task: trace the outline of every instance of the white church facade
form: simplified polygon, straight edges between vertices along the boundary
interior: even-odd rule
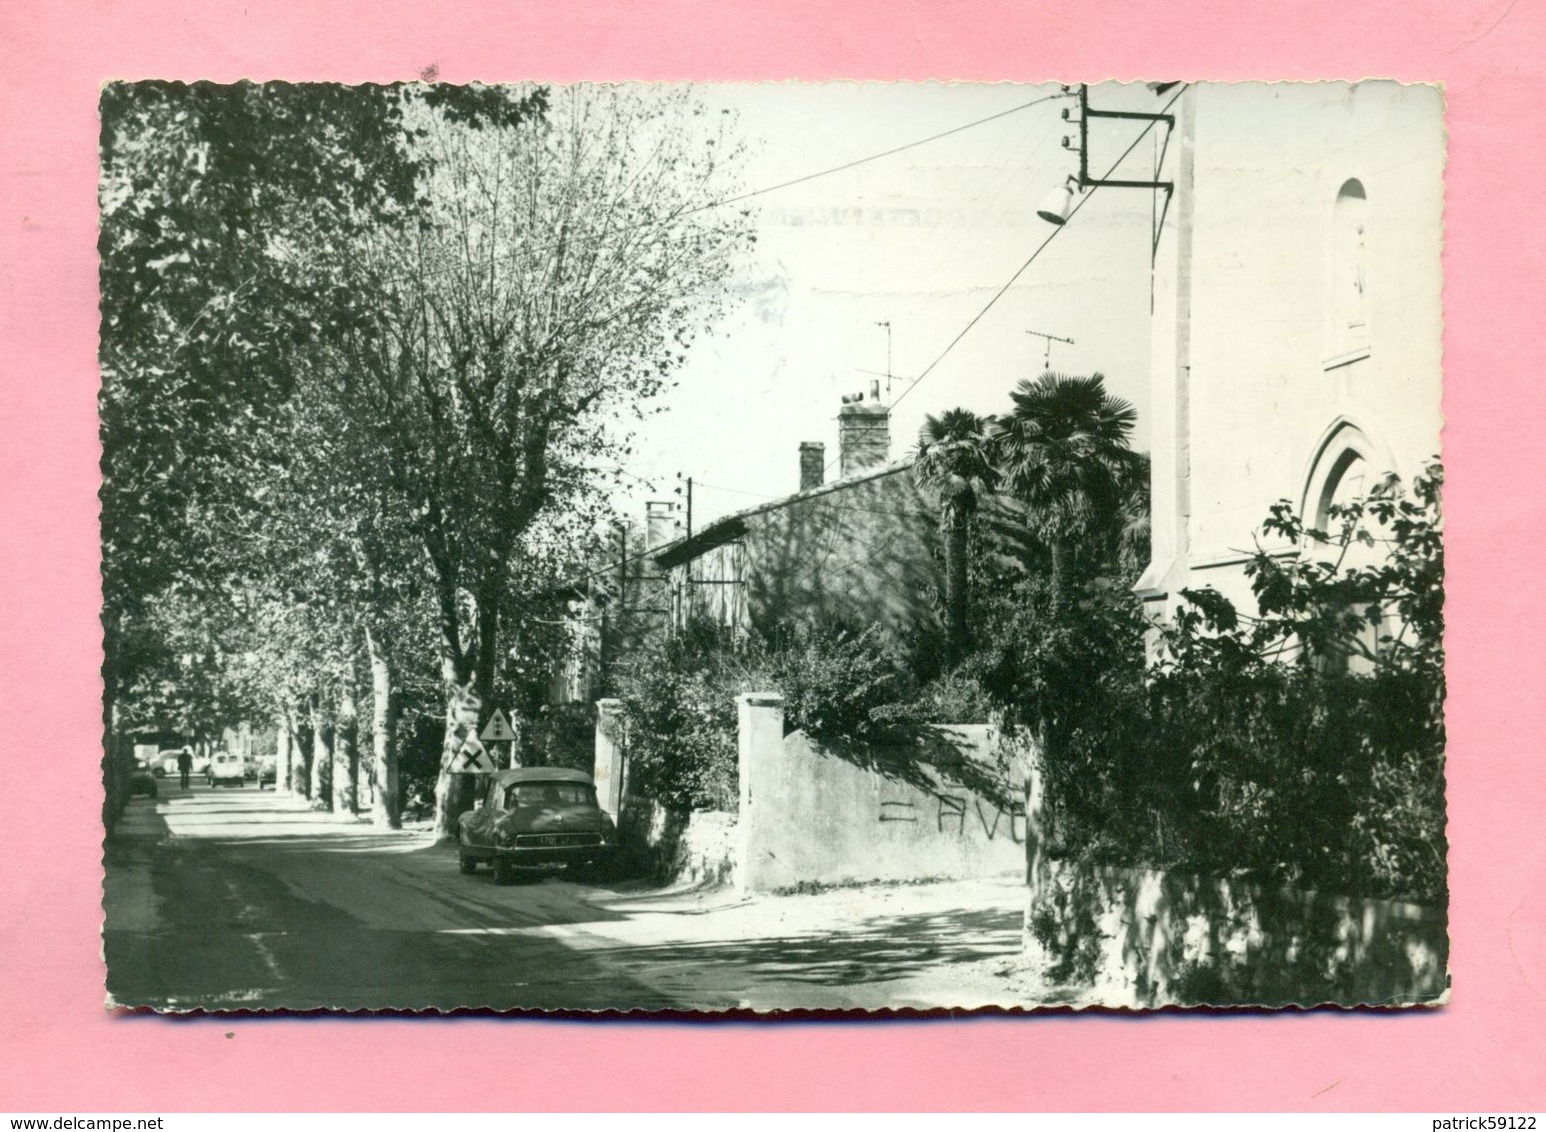
[[[1391,472],[1409,482],[1441,450],[1441,269],[1444,142],[1441,92],[1431,87],[1372,81],[1357,83],[1196,84],[1182,92],[1155,180],[1174,184],[1170,201],[1157,194],[1151,350],[1152,560],[1137,589],[1156,617],[1174,610],[1183,589],[1214,587],[1247,612],[1256,608],[1242,567],[1261,541],[1261,523],[1274,501],[1288,498],[1310,525],[1321,525],[1331,504],[1357,497]]]

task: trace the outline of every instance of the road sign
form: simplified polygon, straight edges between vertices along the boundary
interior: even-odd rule
[[[496,768],[488,753],[477,740],[469,737],[461,748],[453,758],[450,769],[454,773],[493,773]]]
[[[491,718],[480,733],[480,738],[484,741],[513,741],[516,737],[515,733],[501,710],[496,708]]]

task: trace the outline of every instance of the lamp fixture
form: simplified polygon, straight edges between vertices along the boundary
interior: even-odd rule
[[[1038,217],[1057,226],[1061,226],[1066,222],[1074,207],[1075,191],[1080,188],[1078,178],[1070,173],[1063,184],[1050,192],[1035,212]]]
[[[1079,169],[1077,175],[1069,174],[1063,185],[1053,190],[1037,210],[1038,217],[1059,227],[1066,222],[1074,207],[1074,192],[1096,187],[1141,188],[1165,192],[1165,203],[1157,218],[1154,234],[1154,249],[1158,247],[1158,235],[1174,191],[1174,183],[1170,181],[1103,178],[1091,177],[1088,165],[1090,119],[1123,119],[1163,124],[1166,136],[1156,165],[1161,164],[1176,122],[1172,114],[1131,111],[1107,111],[1089,107],[1088,84],[1079,84],[1077,118],[1072,107],[1063,109],[1062,118],[1071,124],[1077,121],[1079,132],[1076,144],[1072,136],[1063,136],[1064,149],[1078,149]],[[1157,94],[1177,84],[1149,84]]]

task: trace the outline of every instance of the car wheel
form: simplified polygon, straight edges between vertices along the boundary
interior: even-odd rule
[[[478,863],[476,858],[471,857],[464,853],[459,853],[458,858],[459,870],[462,875],[471,875],[476,873]]]
[[[502,886],[511,884],[514,878],[514,870],[508,859],[496,856],[492,861],[494,884]]]

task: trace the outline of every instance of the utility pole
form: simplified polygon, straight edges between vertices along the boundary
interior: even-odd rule
[[[680,486],[675,489],[676,494],[685,498],[685,536],[688,540],[692,537],[693,527],[692,517],[693,511],[693,480],[690,476],[685,478],[685,490]],[[683,480],[682,474],[678,472],[677,476],[678,480]]]
[[[1050,354],[1053,341],[1071,345],[1075,344],[1073,339],[1053,335],[1028,329],[1026,333],[1046,340],[1046,353],[1044,363],[1044,369],[1050,369]]]

